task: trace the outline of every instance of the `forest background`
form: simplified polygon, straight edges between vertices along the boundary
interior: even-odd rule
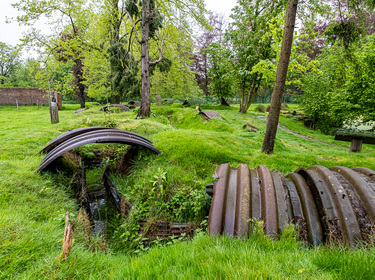
[[[47,90],[49,82],[52,89],[63,93],[65,103],[78,101],[83,109],[86,100],[108,103],[118,103],[133,99],[144,100],[143,92],[147,92],[149,99],[154,100],[157,95],[178,100],[188,99],[196,103],[220,101],[223,106],[228,102],[239,103],[240,112],[245,113],[254,101],[269,102],[273,88],[280,54],[287,1],[237,1],[228,18],[223,14],[209,13],[203,2],[192,0],[180,1],[77,1],[67,0],[33,1],[14,1],[13,7],[20,13],[13,20],[28,28],[19,45],[14,46],[4,42],[0,42],[0,59],[1,63],[0,84],[7,87],[38,87]],[[334,1],[301,2],[297,14],[297,19],[283,101],[300,103],[313,128],[329,133],[345,124],[367,123],[375,118],[374,107],[374,18],[371,1]],[[146,2],[149,18],[147,33],[143,22]],[[149,116],[150,108],[141,108],[141,116]],[[31,51],[35,54],[34,58],[25,58],[25,53]]]

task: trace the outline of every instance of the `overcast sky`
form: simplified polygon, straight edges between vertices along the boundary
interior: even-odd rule
[[[0,42],[5,42],[9,44],[14,45],[20,43],[19,39],[23,37],[22,33],[28,29],[27,27],[19,26],[17,22],[13,22],[8,24],[6,22],[6,17],[10,18],[12,17],[16,18],[19,14],[16,9],[11,6],[12,3],[19,2],[16,0],[0,0]],[[236,4],[236,0],[205,0],[207,9],[213,11],[220,13],[224,13],[225,17],[229,17],[231,10]],[[41,24],[38,28],[44,28]]]

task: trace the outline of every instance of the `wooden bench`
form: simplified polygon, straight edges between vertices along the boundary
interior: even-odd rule
[[[337,132],[335,136],[334,140],[344,141],[351,142],[350,152],[360,152],[362,148],[362,144],[375,144],[375,135],[373,134],[357,133],[353,133]]]

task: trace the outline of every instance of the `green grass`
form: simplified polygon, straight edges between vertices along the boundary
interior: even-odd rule
[[[268,115],[254,111],[257,105],[252,105],[247,115],[240,114],[236,105],[229,108],[216,105],[201,105],[202,110],[215,110],[224,118],[207,121],[195,111],[194,106],[182,109],[178,103],[171,106],[152,107],[153,116],[144,120],[135,120],[136,111],[106,114],[97,110],[101,107],[89,104],[90,109],[78,114],[71,114],[79,105],[64,105],[64,110],[59,112],[60,124],[50,125],[48,107],[21,107],[19,112],[15,107],[0,106],[0,278],[42,279],[157,278],[232,278],[352,279],[372,279],[375,269],[374,248],[349,250],[344,248],[306,248],[292,237],[285,237],[278,241],[273,241],[261,235],[252,236],[246,240],[223,237],[214,238],[201,233],[190,241],[154,248],[140,256],[132,256],[122,247],[121,240],[114,238],[106,242],[101,238],[86,238],[82,224],[78,223],[73,248],[69,258],[62,262],[56,261],[61,252],[61,242],[63,237],[65,212],[69,211],[73,219],[77,219],[79,209],[76,200],[71,197],[63,180],[57,180],[58,175],[48,173],[34,174],[44,156],[37,154],[50,140],[62,133],[78,127],[110,124],[148,137],[162,153],[158,156],[144,153],[134,162],[134,168],[129,176],[115,178],[116,183],[126,196],[149,214],[164,216],[176,220],[188,217],[198,222],[204,219],[204,189],[206,184],[213,182],[211,177],[218,164],[229,163],[234,167],[246,162],[251,168],[265,163],[270,169],[276,168],[286,174],[301,166],[306,168],[312,165],[357,167],[362,166],[375,170],[375,146],[364,144],[361,153],[349,153],[349,143],[334,141],[332,137],[308,129],[295,120],[281,117],[280,123],[292,130],[335,145],[322,144],[279,130],[273,155],[264,155],[260,151],[267,122],[256,117]],[[162,185],[166,192],[162,200],[150,195],[156,175],[161,170],[167,175]],[[170,201],[185,202],[180,199],[187,199],[186,209],[171,208]],[[256,133],[246,131],[241,127],[248,123],[260,129]],[[93,184],[100,175],[94,171],[89,172]],[[154,203],[160,203],[164,210],[155,209]],[[121,237],[121,230],[112,237]],[[295,105],[287,109],[292,110],[298,109]],[[168,216],[168,211],[175,211]]]

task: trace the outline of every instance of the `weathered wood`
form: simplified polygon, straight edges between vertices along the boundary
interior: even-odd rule
[[[367,133],[357,133],[339,132],[341,133],[336,133],[334,140],[342,141],[351,142],[350,152],[360,152],[362,148],[362,144],[375,144],[375,135]]]
[[[158,93],[156,96],[156,102],[157,106],[161,106],[162,105],[161,98],[161,97]]]
[[[73,220],[70,224],[69,221],[69,213],[67,210],[65,220],[65,226],[63,244],[63,257],[64,259],[67,258],[70,252],[72,247],[73,237],[75,227],[75,223]]]
[[[362,148],[362,142],[363,142],[362,138],[352,138],[351,143],[350,152],[360,152]]]
[[[337,133],[335,136],[334,140],[351,142],[353,138],[362,139],[362,144],[375,144],[375,135],[368,134],[364,133]]]
[[[59,123],[58,108],[57,103],[55,102],[51,102],[50,109],[50,114],[51,122],[52,124]]]

